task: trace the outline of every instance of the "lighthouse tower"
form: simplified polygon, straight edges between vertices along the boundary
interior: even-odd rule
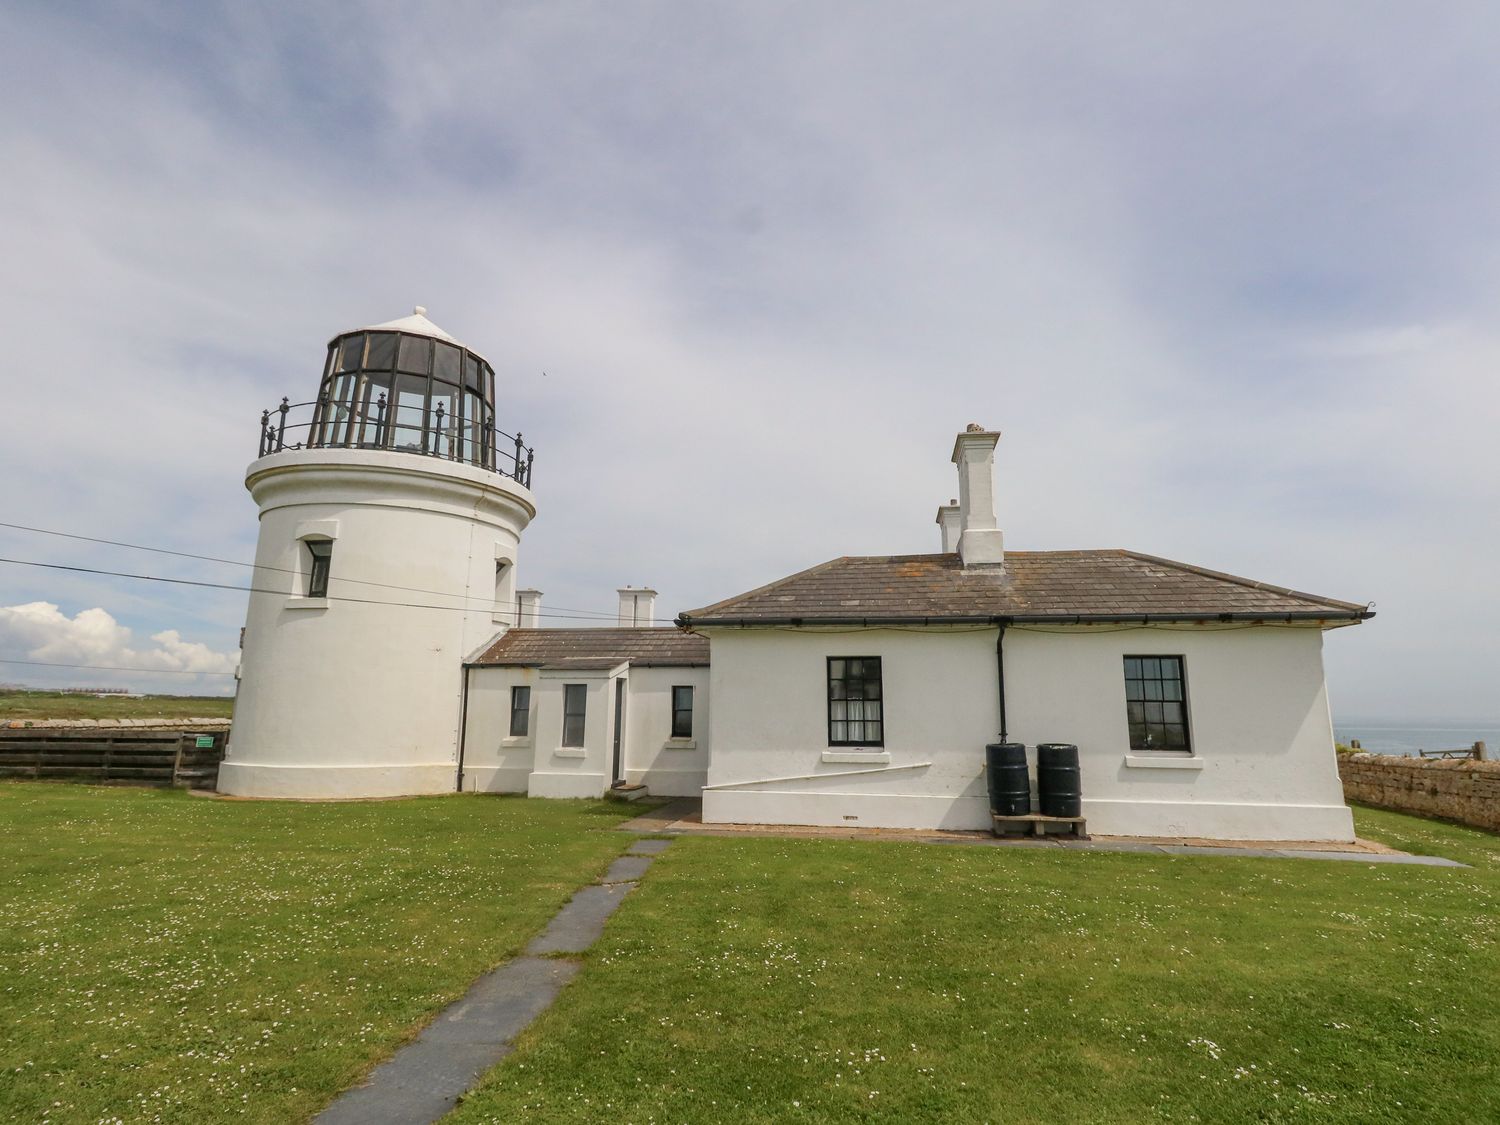
[[[261,418],[260,456],[247,469],[246,486],[259,508],[260,526],[230,750],[218,776],[220,792],[269,797],[368,797],[447,792],[456,789],[464,661],[516,620],[515,569],[521,533],[536,513],[530,485],[532,453],[521,440],[496,429],[494,374],[489,362],[431,323],[420,306],[408,317],[339,335],[331,341],[315,401],[268,410]]]

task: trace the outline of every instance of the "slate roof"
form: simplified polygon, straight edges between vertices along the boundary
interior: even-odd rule
[[[508,631],[474,661],[480,665],[521,666],[576,670],[596,670],[612,668],[626,662],[639,665],[706,666],[709,662],[709,644],[706,638],[686,633],[675,627],[613,628],[518,629]]]
[[[1006,552],[1004,568],[963,567],[957,553],[839,558],[730,599],[679,615],[678,623],[688,627],[718,624],[865,624],[1008,619],[1019,622],[1255,620],[1355,622],[1374,615],[1367,606],[1320,597],[1156,557],[1123,550]]]

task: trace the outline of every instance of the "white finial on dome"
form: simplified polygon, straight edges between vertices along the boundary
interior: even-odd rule
[[[413,310],[414,315],[425,316],[427,312],[426,306],[416,305]]]

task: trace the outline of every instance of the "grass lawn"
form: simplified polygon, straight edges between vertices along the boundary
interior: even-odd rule
[[[1469,1122],[1500,1121],[1500,837],[1391,814],[1359,811],[1361,834],[1476,864],[1472,871],[1309,861],[1059,852],[843,841],[681,838],[618,912],[577,980],[452,1118],[453,1125],[487,1122],[1125,1122],[1148,1121]]]
[[[514,955],[580,885],[593,881],[631,839],[611,828],[633,812],[612,804],[463,796],[346,805],[212,801],[175,792],[5,781],[0,792],[0,1120],[36,1122],[276,1122],[305,1120],[488,968]]]
[[[233,706],[233,697],[149,696],[138,698],[87,695],[42,691],[0,691],[0,723],[13,720],[42,719],[138,719],[230,718]]]

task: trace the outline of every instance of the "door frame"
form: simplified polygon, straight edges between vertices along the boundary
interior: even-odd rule
[[[625,782],[623,766],[625,699],[625,689],[626,677],[619,676],[614,679],[615,688],[614,697],[614,723],[612,757],[612,770],[611,787]]]

